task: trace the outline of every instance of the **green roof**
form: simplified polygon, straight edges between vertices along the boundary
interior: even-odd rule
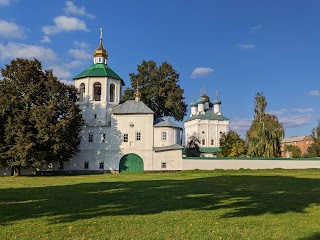
[[[218,147],[200,147],[199,150],[201,153],[214,153],[221,152],[221,149]]]
[[[215,114],[212,110],[208,110],[204,113],[206,114],[199,114],[191,116],[190,118],[185,121],[185,122],[195,120],[193,119],[210,120],[220,120],[218,121],[230,120],[222,115]]]
[[[108,65],[101,63],[96,63],[91,66],[73,78],[76,79],[77,79],[89,77],[109,77],[115,79],[121,80],[122,84],[125,85],[123,81]]]

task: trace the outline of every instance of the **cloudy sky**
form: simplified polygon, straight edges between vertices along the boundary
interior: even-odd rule
[[[54,73],[62,82],[73,83],[73,77],[92,64],[93,52],[99,43],[99,29],[103,27],[103,43],[109,54],[109,66],[129,84],[129,73],[136,72],[137,65],[144,60],[153,60],[160,64],[167,60],[180,74],[180,85],[185,91],[184,96],[187,104],[204,92],[214,100],[217,91],[222,104],[221,112],[230,119],[230,127],[244,136],[253,118],[254,97],[257,92],[263,92],[268,102],[267,111],[277,116],[286,129],[286,136],[309,135],[320,116],[320,13],[320,0],[285,0],[281,1],[229,0],[220,1],[216,0],[139,0],[135,1],[127,0],[110,1],[92,0],[63,1],[59,0],[50,1],[28,0],[0,0],[0,67],[4,67],[14,58],[38,58],[45,69],[54,69]]]

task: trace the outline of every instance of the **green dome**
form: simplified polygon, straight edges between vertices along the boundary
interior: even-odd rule
[[[206,101],[202,98],[199,98],[196,102],[196,104],[204,104],[205,102]]]
[[[195,100],[190,103],[190,107],[197,107],[197,102]]]
[[[222,102],[218,99],[215,99],[213,102],[213,104],[219,104],[219,106]]]

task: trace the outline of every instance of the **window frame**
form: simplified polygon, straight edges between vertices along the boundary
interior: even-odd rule
[[[93,141],[93,133],[89,133],[88,136],[88,142],[92,143]]]
[[[129,142],[129,134],[128,133],[124,133],[123,136],[123,142]]]
[[[87,170],[89,169],[89,161],[85,161],[84,164],[84,169]]]
[[[165,141],[163,142],[168,141],[168,131],[161,131],[161,141]]]
[[[137,141],[141,141],[141,135],[142,135],[140,131],[136,131],[138,132],[135,132],[135,140]]]

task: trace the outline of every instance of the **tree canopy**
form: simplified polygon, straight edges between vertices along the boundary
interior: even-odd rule
[[[172,117],[176,120],[181,121],[186,114],[187,108],[183,95],[184,91],[179,85],[179,75],[173,67],[165,61],[158,68],[154,61],[150,60],[151,61],[143,61],[137,68],[138,73],[133,73],[129,74],[131,81],[131,88],[125,89],[123,99],[128,100],[132,99],[136,90],[137,86],[139,86],[139,91],[141,94],[141,99],[149,108],[153,110],[158,117],[164,116],[168,116]]]
[[[220,147],[221,151],[218,155],[225,157],[245,157],[247,152],[247,147],[245,142],[246,141],[241,138],[237,132],[231,130],[227,133],[223,133],[220,138],[219,143],[220,141]]]
[[[14,167],[15,175],[20,175],[20,167],[37,167],[44,163],[49,163],[63,161],[68,161],[77,150],[80,143],[79,133],[83,122],[77,103],[77,90],[72,86],[66,85],[57,80],[53,75],[52,70],[43,70],[40,62],[36,59],[32,60],[22,59],[19,58],[11,61],[10,65],[6,65],[1,71],[3,78],[0,82],[0,164],[7,166]]]
[[[307,148],[307,152],[306,157],[310,157],[311,158],[316,157],[320,157],[320,120],[318,120],[318,124],[317,127],[313,128],[311,135],[311,136],[313,140],[312,144]]]
[[[254,111],[255,113],[254,118],[250,127],[246,134],[246,140],[248,144],[248,155],[252,157],[258,157],[273,158],[280,157],[281,153],[281,141],[284,135],[284,129],[282,125],[278,120],[278,118],[274,115],[264,113],[267,106],[267,102],[265,96],[261,93],[257,93],[255,97],[255,106]]]
[[[194,132],[195,133],[191,134],[188,138],[188,141],[186,145],[186,156],[189,157],[199,157],[201,153],[200,152],[200,146],[199,148],[201,141],[200,143],[200,139],[199,135]]]
[[[291,157],[294,158],[300,158],[302,157],[302,153],[300,148],[298,146],[294,145],[285,145],[284,147],[284,151],[287,152],[291,153]]]

